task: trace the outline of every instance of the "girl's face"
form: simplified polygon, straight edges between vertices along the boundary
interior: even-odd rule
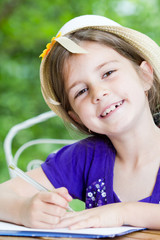
[[[123,132],[134,127],[141,118],[146,116],[146,110],[149,110],[148,102],[145,93],[145,91],[149,90],[152,84],[153,76],[151,68],[147,62],[142,62],[140,68],[143,70],[141,74],[136,71],[135,68],[131,62],[109,47],[92,42],[84,42],[80,45],[89,52],[86,54],[75,54],[70,57],[67,66],[67,78],[65,82],[65,88],[69,98],[73,111],[69,111],[70,116],[76,121],[85,125],[89,129],[94,132],[111,136],[115,134]]]

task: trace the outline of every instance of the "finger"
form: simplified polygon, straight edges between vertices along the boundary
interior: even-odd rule
[[[76,216],[80,213],[78,212],[66,212],[65,215],[60,219],[64,219]]]
[[[53,228],[53,226],[59,223],[60,219],[60,217],[54,216],[41,212],[38,213],[38,214],[33,213],[28,224],[25,224],[26,226],[34,228],[43,228],[47,227],[47,229],[51,227]]]
[[[61,218],[60,222],[58,222],[60,223],[56,225],[57,228],[61,228],[68,227],[76,223],[84,220],[88,218],[88,216],[84,214],[82,214],[79,212],[78,214],[78,212],[72,215],[71,213],[67,218],[65,217]]]
[[[68,201],[72,201],[72,198],[68,191],[65,187],[60,187],[62,188],[54,189],[56,190],[54,191],[63,197]]]
[[[42,214],[40,220],[41,218],[40,222],[42,222],[42,223],[54,226],[58,224],[60,221],[60,217],[59,216],[55,216],[47,214]]]
[[[54,229],[54,225],[53,224],[49,224],[42,222],[38,222],[40,223],[36,223],[38,224],[34,227],[31,228],[42,229],[51,229],[49,230],[53,229],[52,230]]]
[[[46,214],[53,216],[62,217],[65,215],[66,211],[66,209],[58,206],[57,205],[49,204],[44,204],[43,208],[43,212]]]
[[[69,229],[73,230],[76,229],[90,228],[93,227],[99,227],[99,218],[97,216],[93,216],[85,219],[83,219],[75,223],[70,226],[69,225]]]
[[[50,223],[45,222],[41,221],[37,221],[35,224],[31,224],[27,227],[38,229],[52,229],[52,231],[55,227],[55,226],[52,222]]]
[[[73,212],[66,212],[64,216],[63,215],[62,220],[65,219],[74,217],[78,216],[81,217],[79,216],[84,215],[88,216],[86,215],[90,216],[90,211],[89,210],[91,209],[87,210],[89,209],[85,209],[85,210]]]
[[[68,207],[68,202],[65,198],[54,192],[50,192],[44,193],[45,192],[41,193],[40,197],[41,201],[46,202],[44,203],[54,204],[63,208],[67,209]]]

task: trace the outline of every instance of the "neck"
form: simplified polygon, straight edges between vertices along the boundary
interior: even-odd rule
[[[154,123],[152,118],[151,117],[148,121],[144,121],[144,123],[137,126],[131,130],[119,135],[120,136],[111,136],[110,138],[117,152],[117,159],[119,160],[126,165],[130,164],[130,167],[136,167],[144,163],[144,162],[159,158],[160,154],[159,146],[160,140],[160,130]]]

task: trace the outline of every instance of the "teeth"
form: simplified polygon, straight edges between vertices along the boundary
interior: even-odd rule
[[[114,105],[110,106],[110,108],[106,109],[101,116],[103,117],[110,113],[111,111],[115,110],[118,106],[122,105],[122,101],[120,101],[120,102]]]

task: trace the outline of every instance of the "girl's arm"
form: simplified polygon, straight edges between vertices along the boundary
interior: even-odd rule
[[[94,227],[118,227],[124,225],[129,225],[139,227],[144,227],[152,229],[160,229],[160,205],[158,204],[154,204],[138,202],[133,202],[128,203],[119,203],[104,205],[104,206],[86,210],[83,211],[78,213],[67,213],[60,223],[55,226],[61,228],[65,227],[69,227],[71,229],[76,229]]]
[[[124,224],[127,225],[135,226],[140,227],[145,227],[151,229],[160,229],[160,206],[159,204],[155,204],[139,202],[133,202],[129,203],[126,203],[124,206]]]
[[[63,188],[55,189],[51,184],[40,167],[28,173],[32,178],[39,182],[47,188],[53,191],[51,192],[39,192],[30,184],[26,182],[20,178],[15,178],[4,183],[0,184],[0,220],[5,221],[11,222],[29,227],[40,228],[53,228],[55,224],[59,222],[61,217],[63,217],[66,212],[66,208],[68,207],[68,202],[72,200],[71,196],[68,193],[67,189]]]

